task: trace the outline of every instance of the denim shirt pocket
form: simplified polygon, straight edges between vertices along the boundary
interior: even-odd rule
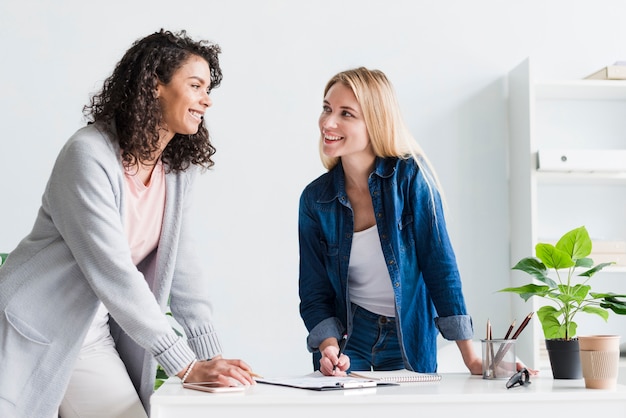
[[[403,238],[401,241],[405,247],[409,247],[411,248],[415,247],[414,227],[414,218],[413,214],[409,212],[406,212],[402,214],[401,218],[398,222],[398,229],[400,233]]]

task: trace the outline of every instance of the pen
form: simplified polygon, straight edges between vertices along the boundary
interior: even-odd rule
[[[514,320],[511,324],[504,338],[505,340],[509,339],[509,337],[515,326],[516,322],[516,320]]]
[[[337,356],[339,362],[339,359],[341,355],[344,350],[347,340],[347,335],[348,334],[344,333],[340,342],[339,343],[339,351]],[[337,364],[336,363],[333,367],[333,371],[335,371],[337,366]]]

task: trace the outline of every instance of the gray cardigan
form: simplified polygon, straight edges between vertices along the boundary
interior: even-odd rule
[[[100,299],[109,311],[111,331],[119,351],[145,407],[149,413],[149,398],[153,390],[157,361],[170,376],[182,370],[195,358],[208,359],[222,352],[213,324],[207,284],[191,238],[192,227],[189,222],[192,183],[200,169],[194,166],[185,172],[166,174],[166,206],[158,248],[137,266],[133,264],[124,229],[125,188],[119,148],[111,139],[112,133],[99,123],[79,129],[68,141],[59,154],[42,198],[42,204],[31,233],[20,242],[0,269],[0,417],[39,417],[54,416],[63,396],[75,361]],[[177,337],[164,313],[168,308],[185,331],[186,338]]]

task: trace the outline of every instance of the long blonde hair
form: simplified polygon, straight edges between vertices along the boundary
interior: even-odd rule
[[[423,150],[409,131],[404,122],[393,86],[384,73],[375,69],[371,70],[364,67],[359,67],[341,72],[332,77],[327,83],[324,89],[324,98],[332,86],[337,83],[341,83],[352,90],[361,108],[369,137],[375,155],[382,158],[393,157],[404,159],[413,158],[416,164],[420,165],[420,170],[429,188],[434,211],[434,200],[433,187],[438,190],[443,201],[443,192],[435,171]],[[340,157],[330,157],[322,153],[323,137],[320,133],[319,147],[321,160],[325,168],[330,170],[338,164]]]

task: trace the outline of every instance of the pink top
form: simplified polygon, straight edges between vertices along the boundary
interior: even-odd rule
[[[160,159],[155,166],[148,184],[144,185],[142,181],[129,170],[125,171],[127,202],[125,210],[125,229],[130,248],[133,261],[135,266],[157,247],[160,236],[165,204],[165,176],[162,163]]]
[[[163,218],[165,201],[165,176],[161,160],[159,160],[152,173],[148,185],[144,185],[142,181],[133,174],[133,170],[125,170],[125,178],[127,197],[127,202],[125,210],[125,230],[131,251],[131,256],[135,266],[157,247],[159,241]],[[94,344],[105,344],[111,340],[108,322],[109,316],[107,310],[101,302],[82,345],[87,349]]]

